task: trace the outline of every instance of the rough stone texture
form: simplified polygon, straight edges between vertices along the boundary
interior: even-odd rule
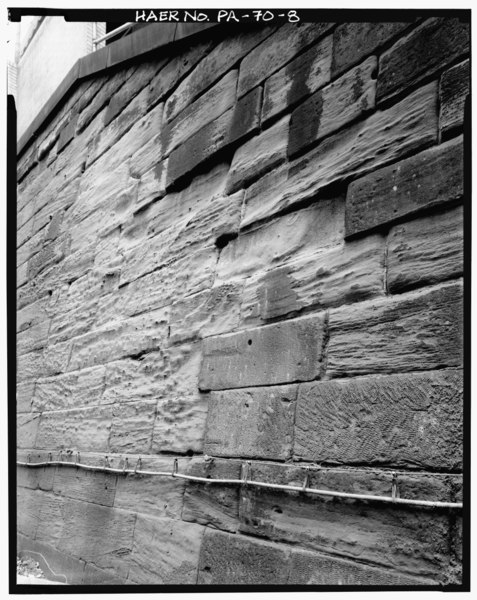
[[[272,118],[295,105],[301,100],[327,83],[330,78],[332,51],[332,36],[328,36],[322,42],[318,43],[289,63],[265,81],[262,114],[262,124],[266,123]]]
[[[341,24],[336,28],[333,34],[333,50],[332,73],[333,77],[341,73],[373,52],[410,26],[410,23],[400,22],[381,23],[373,22],[351,22]]]
[[[17,383],[16,390],[16,407],[17,413],[21,413],[30,412],[32,409],[32,399],[34,394],[35,386],[35,382],[29,381],[30,382]]]
[[[444,370],[426,373],[416,373],[374,378],[367,377],[350,381],[320,382],[302,385],[298,396],[294,453],[297,458],[313,462],[373,464],[428,469],[462,470],[462,427],[463,391],[462,372]]]
[[[233,106],[235,99],[238,71],[235,70],[228,73],[211,89],[186,108],[171,122],[163,129],[164,143],[164,154],[167,155],[178,146],[189,138],[200,129],[218,117],[231,107]]]
[[[362,563],[398,570],[406,574],[431,579],[437,584],[449,559],[447,532],[449,524],[447,511],[408,510],[395,506],[392,511],[385,505],[377,503],[364,504],[357,501],[290,493],[249,487],[243,491],[240,510],[241,522],[240,531],[269,539],[276,542],[287,542],[308,550],[333,554],[345,559],[357,559]],[[254,480],[299,486],[303,485],[305,470],[273,464],[252,463],[252,476]],[[388,485],[384,495],[390,495],[390,474],[386,482],[379,478],[375,482],[368,472],[354,480],[353,474],[341,478],[347,480],[353,491],[360,493],[383,494],[383,484]],[[325,482],[319,469],[316,476],[310,473],[309,485],[316,488],[347,491],[344,485],[332,480]]]
[[[221,42],[205,56],[192,72],[177,88],[167,101],[165,109],[165,121],[170,121],[206,89],[223,75],[227,70],[272,33],[277,28],[271,27],[261,27],[256,29],[240,32],[236,35]]]
[[[375,103],[376,83],[373,77],[377,67],[377,61],[376,57],[371,57],[332,83],[315,93],[296,108],[293,112],[291,117],[288,150],[288,155],[292,157],[301,152],[307,147],[330,134],[374,108]]]
[[[461,276],[463,272],[463,207],[458,207],[449,211],[421,218],[393,227],[389,233],[388,242],[387,269],[387,287],[390,292],[394,293],[418,286],[434,284],[440,281]]]
[[[370,373],[388,373],[404,371],[436,369],[445,366],[461,366],[462,360],[463,311],[461,285],[455,284],[396,298],[374,301],[352,305],[330,311],[329,324],[330,338],[328,348],[327,374],[331,377],[345,377]]]
[[[292,552],[291,558],[290,575],[287,584],[292,585],[345,585],[358,586],[373,585],[382,588],[388,586],[408,586],[431,585],[435,583],[430,579],[425,579],[410,577],[390,569],[377,569],[360,563],[338,559],[334,557],[300,550]]]
[[[189,481],[186,486],[184,497],[184,504],[182,515],[184,521],[194,522],[227,531],[235,532],[238,528],[239,522],[239,489],[237,485],[217,484],[206,484]],[[193,459],[187,470],[187,474],[214,479],[240,479],[241,473],[241,462],[230,460],[206,459]]]
[[[303,309],[313,307],[319,309],[361,301],[384,293],[384,239],[375,235],[321,252],[306,254],[301,258],[290,261],[266,271],[260,271],[246,280],[241,308],[241,319],[245,325],[257,325],[279,317],[298,313]]]
[[[362,233],[425,209],[432,208],[461,198],[463,194],[463,153],[462,136],[443,145],[433,147],[407,159],[374,172],[351,183],[348,189],[346,201],[346,236]]]
[[[23,414],[19,413],[17,416],[17,428],[16,432],[17,440],[17,447],[22,448],[31,448],[35,447],[39,425],[39,421],[40,417],[39,413],[31,413]]]
[[[262,327],[243,332],[207,338],[203,342],[203,359],[199,381],[199,388],[205,390],[214,390],[311,380],[317,378],[320,374],[325,325],[325,316],[313,316]]]
[[[111,407],[92,407],[94,408],[74,409],[66,411],[43,412],[41,418],[35,447],[42,449],[69,449],[91,451],[108,451],[108,442],[111,426],[112,411]],[[30,442],[29,447],[33,446]]]
[[[376,112],[366,119],[322,141],[316,149],[280,169],[271,173],[269,178],[265,177],[247,191],[245,212],[242,227],[303,201],[314,197],[322,190],[328,186],[350,178],[356,178],[387,163],[395,161],[412,152],[432,144],[437,140],[437,88],[434,82],[405,97],[405,99],[386,110]]]
[[[319,39],[332,27],[333,23],[301,23],[297,25],[287,24],[282,26],[268,39],[255,48],[241,63],[238,87],[238,95],[242,96],[254,87],[258,85],[271,74],[293,59],[296,54],[305,49]]]
[[[130,402],[113,406],[111,426],[111,433],[109,439],[109,447],[112,452],[145,453],[149,452],[151,445],[153,424],[156,416],[156,399],[150,400],[143,400],[136,402]]]
[[[434,18],[426,21],[421,25],[413,30],[406,36],[400,39],[387,51],[380,58],[377,98],[387,97],[415,84],[423,78],[433,74],[440,69],[468,51],[470,29],[469,24],[463,22],[457,18]]]
[[[56,472],[53,487],[53,492],[58,495],[106,506],[113,506],[117,482],[117,477],[110,474],[80,470],[73,467],[59,467]]]
[[[286,116],[279,123],[245,143],[235,153],[230,169],[227,181],[226,191],[230,193],[247,186],[262,174],[274,168],[286,160],[288,137],[288,129],[290,117]]]
[[[287,548],[246,537],[206,529],[201,550],[197,584],[216,584],[253,585],[266,584],[271,582],[275,585],[286,584],[288,575],[290,552]]]
[[[446,137],[453,133],[453,131],[462,127],[464,123],[464,112],[465,102],[470,90],[470,66],[469,59],[443,73],[440,84],[440,127],[442,136]]]
[[[344,205],[343,198],[323,199],[305,209],[275,219],[258,228],[242,233],[222,250],[217,267],[217,277],[220,283],[252,276],[259,270],[273,267],[288,261],[338,244],[342,239],[344,231]]]
[[[204,528],[194,523],[186,523],[181,521],[155,518],[138,514],[134,534],[134,544],[127,562],[130,564],[128,579],[135,583],[144,584],[177,584],[184,585],[196,583],[200,547]]]
[[[206,453],[214,456],[259,458],[284,460],[290,458],[293,438],[293,426],[295,414],[295,404],[297,393],[297,386],[281,386],[268,388],[252,388],[210,393],[206,437],[204,449]],[[224,431],[230,431],[228,435],[224,436]]]

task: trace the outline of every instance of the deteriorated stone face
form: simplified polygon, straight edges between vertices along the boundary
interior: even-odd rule
[[[45,572],[62,583],[92,585],[247,585],[457,586],[461,582],[466,520],[454,510],[336,497],[336,492],[442,502],[462,502],[464,394],[463,351],[463,233],[469,199],[464,177],[469,79],[469,25],[464,17],[414,15],[400,22],[294,23],[291,8],[282,23],[249,27],[192,23],[164,25],[168,45],[129,64],[121,62],[135,46],[135,33],[84,59],[77,87],[67,92],[19,154],[17,178],[17,461],[38,463],[63,458],[69,466],[17,468],[18,549],[44,561]],[[88,465],[112,465],[114,473],[88,471],[73,466],[77,459]],[[253,482],[296,487],[299,492],[254,486]],[[141,29],[152,49],[158,28]],[[98,71],[97,57],[114,65],[114,70]],[[303,486],[328,491],[330,495],[311,495]]]

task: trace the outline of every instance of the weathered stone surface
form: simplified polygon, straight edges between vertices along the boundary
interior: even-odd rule
[[[46,245],[28,261],[28,274],[30,279],[34,278],[47,267],[59,262],[69,253],[71,240],[69,236],[66,234],[56,240]]]
[[[286,160],[288,139],[288,129],[290,117],[289,114],[277,124],[251,139],[240,147],[235,153],[230,169],[227,181],[226,191],[229,193],[233,192],[248,185],[262,174],[282,163]]]
[[[67,341],[64,342],[46,346],[43,352],[44,356],[43,371],[41,375],[46,377],[66,372],[68,365],[72,347],[72,342]]]
[[[296,108],[293,112],[291,117],[288,150],[288,155],[292,157],[301,152],[309,145],[330,134],[374,108],[375,102],[376,82],[373,76],[377,67],[377,57],[371,57],[345,74],[337,80],[315,93]]]
[[[114,576],[110,573],[97,568],[90,564],[86,564],[84,570],[83,578],[81,582],[82,585],[124,585],[127,581],[123,578]]]
[[[104,386],[105,367],[101,365],[100,366],[46,378],[42,378],[37,380],[35,388],[35,392],[32,398],[32,409],[40,412],[56,410],[61,410],[74,408],[92,406],[100,404]]]
[[[166,102],[165,111],[165,119],[168,123],[187,106],[191,104],[199,95],[221,77],[244,56],[273,32],[277,28],[271,27],[261,27],[247,31],[236,32],[232,35],[227,35],[226,39],[222,41],[207,53],[190,75],[184,79]]]
[[[44,412],[41,417],[35,446],[41,449],[63,450],[68,449],[84,451],[95,451],[100,452],[108,450],[108,441],[111,427],[112,411],[111,406],[96,407],[50,412]]]
[[[28,278],[28,267],[27,263],[22,263],[24,264],[19,267],[17,267],[16,272],[16,285],[17,289],[27,283],[29,279]]]
[[[81,470],[73,467],[59,467],[56,471],[53,488],[54,493],[74,499],[106,506],[113,506],[117,482],[117,476],[111,474]]]
[[[200,389],[212,390],[312,380],[320,376],[325,323],[325,316],[313,316],[270,325],[242,332],[207,338],[203,341],[203,359],[199,382]]]
[[[18,333],[16,337],[17,343],[16,347],[18,356],[19,355],[27,353],[43,348],[47,342],[50,325],[50,320],[48,319],[37,323],[25,330]]]
[[[170,343],[176,343],[228,332],[237,328],[240,320],[240,310],[242,287],[242,283],[226,283],[184,298],[172,304],[170,322]]]
[[[409,510],[395,506],[391,509],[383,503],[370,503],[365,505],[359,500],[341,500],[335,497],[323,497],[249,487],[243,490],[240,509],[241,522],[240,531],[275,541],[282,541],[297,545],[302,549],[334,554],[346,559],[358,559],[360,562],[397,570],[407,574],[439,581],[442,571],[449,559],[447,532],[449,524],[447,511]],[[375,478],[367,471],[362,471],[357,478],[352,474],[337,474],[344,483],[340,485],[325,473],[318,470],[309,473],[309,486],[315,488],[390,496],[390,473]],[[252,463],[252,480],[299,486],[303,485],[306,469],[274,464]]]
[[[31,539],[35,537],[38,524],[37,513],[36,494],[31,490],[23,488],[21,489],[17,488],[16,492],[17,506],[17,533]]]
[[[364,239],[342,245],[326,251],[307,254],[296,260],[290,261],[266,271],[260,271],[246,280],[241,308],[241,321],[247,325],[258,325],[275,318],[293,314],[310,307],[323,308],[361,301],[384,293],[384,239],[380,236],[369,236]]]
[[[322,141],[316,149],[275,171],[247,190],[245,211],[242,226],[271,215],[301,201],[314,197],[322,190],[331,184],[340,182],[351,177],[356,178],[387,163],[395,161],[409,153],[437,142],[437,88],[434,82],[413,93],[397,104],[384,111],[378,111],[366,119]]]
[[[34,448],[38,430],[40,415],[37,413],[21,413],[17,415],[17,426],[16,435],[17,447],[22,448]]]
[[[109,440],[109,446],[112,452],[123,452],[146,453],[150,451],[153,425],[156,414],[156,400],[154,399],[113,405],[113,409],[111,427],[111,434]]]
[[[194,44],[190,47],[184,49],[184,51],[167,63],[155,76],[151,81],[149,87],[149,92],[148,105],[153,106],[163,99],[166,94],[178,84],[185,75],[193,69],[195,65],[205,57],[209,56],[213,45],[213,41],[209,39]],[[166,103],[165,110],[165,115],[167,121],[173,118],[169,108]]]
[[[439,368],[446,366],[460,366],[462,362],[463,308],[461,284],[455,284],[391,299],[371,301],[330,310],[330,339],[328,347],[327,374],[331,377],[349,376],[370,373],[389,373],[410,370],[423,370]]]
[[[29,382],[17,383],[16,388],[16,409],[17,413],[31,412],[32,408],[32,399],[34,394],[35,384],[34,380]]]
[[[196,132],[210,122],[217,118],[227,110],[232,107],[235,100],[238,71],[234,69],[228,73],[214,86],[208,91],[187,107],[169,123],[163,128],[164,150],[164,154],[167,155],[178,146],[183,143]]]
[[[84,583],[83,577],[85,565],[83,561],[66,555],[50,545],[40,541],[31,539],[20,534],[17,534],[17,553],[22,558],[28,557],[39,563],[40,567],[48,581],[55,581],[69,585],[76,585]]]
[[[147,207],[153,202],[165,196],[166,191],[165,186],[165,177],[167,170],[167,159],[153,166],[141,174],[138,190],[137,201],[136,200],[137,211],[141,211]],[[128,226],[125,226],[123,235],[129,235]],[[134,174],[139,174],[140,170],[136,170]],[[131,165],[133,164],[134,156],[131,160]],[[131,166],[131,173],[133,174],[133,167]],[[135,218],[137,213],[132,217]]]
[[[358,562],[348,561],[329,556],[306,551],[297,550],[292,552],[291,558],[290,575],[287,584],[292,585],[349,585],[356,586],[371,585],[383,587],[390,586],[408,586],[431,585],[435,584],[435,580],[410,577],[390,569],[380,569],[367,566]]]
[[[257,129],[259,122],[260,113],[259,98],[257,102],[255,93],[253,98],[247,99],[246,104],[246,113],[247,119],[243,121],[244,111],[243,107],[238,103],[213,121],[203,127],[189,138],[186,144],[181,145],[172,152],[168,162],[166,180],[166,187],[169,188],[209,159],[219,151],[223,150]],[[251,109],[255,104],[255,110]]]
[[[75,338],[72,344],[71,356],[68,365],[68,371],[85,368],[142,352],[154,350],[163,346],[167,337],[167,326],[168,312],[165,308],[161,310],[143,314],[133,318],[119,321],[110,325]]]
[[[235,485],[223,485],[214,483],[210,485],[188,481],[184,495],[184,505],[182,513],[182,520],[190,522],[194,522],[227,531],[235,532],[238,528],[239,494],[239,487]],[[231,460],[203,459],[192,459],[187,469],[187,474],[190,475],[215,479],[240,479],[241,473],[241,462]]]
[[[17,356],[17,382],[25,382],[34,380],[44,375],[44,357],[42,351],[37,351],[26,354]]]
[[[17,266],[19,266],[30,260],[33,257],[41,250],[44,244],[45,238],[46,229],[44,227],[30,236],[22,245],[17,248],[16,257],[16,262]]]
[[[461,206],[452,210],[418,219],[393,227],[390,232],[388,240],[387,275],[387,287],[390,292],[395,293],[413,287],[436,283],[446,279],[458,277],[463,274],[463,210]]]
[[[440,127],[442,136],[447,136],[457,129],[462,127],[464,123],[464,114],[465,102],[470,90],[470,67],[469,60],[467,60],[451,68],[442,75],[440,85]]]
[[[44,298],[33,303],[17,311],[16,318],[17,332],[25,331],[43,321],[48,319],[49,315],[48,308],[48,299]]]
[[[293,427],[295,415],[295,404],[298,386],[280,386],[267,388],[252,388],[210,393],[205,444],[204,451],[212,456],[243,457],[282,460],[290,458],[293,439]]]
[[[185,344],[180,346],[171,347],[168,352],[168,360],[163,371],[164,380],[162,389],[155,395],[158,399],[153,433],[152,452],[197,453],[202,452],[207,412],[208,396],[199,392],[199,374],[201,358],[200,348],[198,344]]]
[[[406,36],[401,38],[387,51],[380,58],[377,98],[387,97],[415,84],[425,77],[431,75],[469,50],[469,40],[470,30],[469,23],[464,22],[457,18],[434,18],[426,21],[418,27],[414,29]]]
[[[147,172],[158,166],[158,162],[162,157],[162,134],[160,132],[152,136],[152,137],[146,142],[131,156],[129,165],[131,177],[142,177]],[[162,111],[164,105],[160,105]],[[160,181],[160,176],[156,178]],[[148,115],[143,118],[146,119]]]
[[[228,136],[228,143],[233,144],[250,135],[258,131],[260,124],[260,119],[263,91],[263,87],[257,87],[241,98],[236,102],[232,122]]]
[[[462,136],[444,144],[430,148],[414,156],[374,172],[351,183],[348,189],[346,203],[346,235],[349,236],[371,230],[381,225],[390,223],[404,216],[411,215],[425,208],[431,208],[461,198],[463,194],[463,153]]]
[[[312,44],[325,34],[334,25],[330,23],[289,23],[280,27],[275,33],[249,53],[241,63],[238,87],[238,93],[240,97],[262,82],[268,77],[292,59],[300,52]]]
[[[332,54],[332,36],[328,36],[324,40],[297,57],[265,81],[262,114],[262,123],[266,123],[269,119],[278,115],[289,108],[293,108],[298,102],[324,85],[329,82]]]
[[[269,269],[295,258],[315,252],[337,244],[342,240],[344,227],[344,203],[342,198],[334,198],[320,201],[305,209],[278,218],[260,227],[242,234],[230,243],[222,250],[217,267],[217,281],[226,282],[238,278],[242,279],[253,275],[261,269]]]
[[[178,584],[183,585],[196,583],[198,563],[204,528],[193,523],[186,523],[176,520],[154,518],[138,514],[134,534],[134,543],[132,551],[127,561],[130,565],[128,579],[135,583],[146,584]]]
[[[197,584],[224,584],[247,585],[268,584],[272,581],[274,585],[286,584],[288,576],[290,552],[287,547],[268,543],[251,538],[206,529],[201,549]]]
[[[58,547],[59,550],[65,553],[85,560],[115,576],[125,578],[127,574],[128,565],[125,559],[132,550],[134,530],[137,516],[133,513],[91,503],[69,500],[67,508],[64,512],[64,522]]]
[[[73,115],[70,115],[70,118],[61,129],[59,135],[57,146],[57,153],[61,152],[66,145],[74,138],[75,134],[76,126],[78,119],[78,114],[74,113]]]
[[[400,33],[410,25],[410,23],[400,22],[379,23],[377,22],[352,22],[340,24],[335,30],[333,34],[333,52],[332,73],[333,77],[352,66],[390,40]]]
[[[50,467],[37,468],[25,467],[21,467],[17,466],[17,487],[20,487],[32,489],[40,489],[44,491],[51,491],[53,487],[53,483],[55,476],[55,469]],[[29,462],[26,451],[21,452],[17,452],[17,460],[24,462]],[[30,462],[36,462],[33,458]]]
[[[186,484],[184,480],[169,478],[158,478],[153,476],[139,475],[127,475],[118,477],[114,506],[126,510],[136,510],[143,514],[174,519],[180,519],[182,510],[184,490]],[[147,459],[147,464],[143,461],[142,469],[164,472],[172,472],[172,458],[154,458]],[[187,459],[179,459],[178,472],[184,472],[184,465]],[[135,463],[130,457],[129,462],[129,468],[135,468]]]
[[[415,373],[376,378],[367,377],[349,381],[323,382],[301,385],[297,405],[294,453],[296,457],[315,462],[372,464],[455,470],[462,469],[462,427],[463,391],[462,372],[444,370],[427,373]]]

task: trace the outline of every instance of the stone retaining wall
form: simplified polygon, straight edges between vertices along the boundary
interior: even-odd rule
[[[239,478],[242,461],[250,460],[255,480],[301,486],[309,465],[311,487],[390,496],[392,471],[397,471],[400,497],[429,500],[462,500],[463,172],[464,103],[469,89],[469,26],[455,18],[419,18],[409,23],[305,23],[255,29],[217,28],[186,46],[90,77],[73,90],[18,159],[17,340],[18,459],[37,461],[71,450],[89,464],[134,464],[140,456],[144,468],[170,470],[176,456],[180,472],[202,476]],[[30,469],[18,467],[18,550],[39,553],[71,584],[263,584],[440,585],[461,582],[462,540],[460,513],[231,486],[211,486],[182,480],[92,473],[67,467]]]

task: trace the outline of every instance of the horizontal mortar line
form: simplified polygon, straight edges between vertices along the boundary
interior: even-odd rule
[[[243,479],[213,479],[177,473],[178,462],[175,458],[171,472],[161,471],[150,471],[139,469],[115,468],[103,466],[95,466],[77,462],[59,461],[46,461],[35,463],[17,461],[16,466],[35,468],[51,466],[74,466],[81,469],[98,472],[105,472],[110,473],[169,477],[211,484],[230,484],[286,491],[300,492],[310,494],[351,499],[376,501],[389,503],[394,505],[398,504],[434,508],[446,508],[463,509],[463,502],[449,502],[405,499],[397,496],[395,480],[393,478],[392,491],[392,496],[380,496],[368,494],[361,494],[327,490],[308,487],[308,474],[302,486],[294,486],[256,481],[248,479],[250,464],[247,462],[247,468],[243,469]],[[139,459],[136,467],[140,464]]]

